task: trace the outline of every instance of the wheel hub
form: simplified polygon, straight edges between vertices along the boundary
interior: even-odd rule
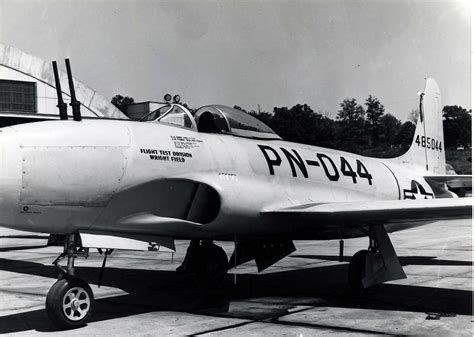
[[[78,321],[84,318],[87,314],[90,308],[90,304],[91,300],[89,295],[86,290],[80,287],[74,287],[67,291],[63,298],[63,312],[66,318],[72,321]]]
[[[76,310],[79,307],[77,298],[74,298],[71,302],[71,306],[72,310]]]

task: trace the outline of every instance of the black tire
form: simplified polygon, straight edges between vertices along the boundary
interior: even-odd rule
[[[351,260],[349,265],[348,276],[348,281],[350,286],[352,290],[360,292],[365,289],[362,284],[362,280],[365,276],[366,257],[369,251],[365,250],[360,250],[353,256]]]
[[[224,250],[219,246],[215,245],[211,250],[209,250],[206,262],[205,267],[204,273],[210,278],[221,279],[226,275],[228,268],[228,259],[226,254]]]
[[[46,298],[46,311],[49,318],[56,328],[63,329],[73,329],[84,325],[92,313],[94,301],[93,293],[89,285],[83,280],[68,275],[67,277],[57,281],[50,289]]]
[[[204,250],[202,250],[202,256],[201,256],[199,269],[198,269],[196,274],[197,280],[201,286],[206,287],[215,287],[221,285],[224,281],[228,268],[228,259],[226,254],[222,247],[218,246],[213,243],[208,243],[200,247]]]

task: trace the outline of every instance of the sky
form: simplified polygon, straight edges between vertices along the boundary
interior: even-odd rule
[[[193,108],[209,104],[239,105],[246,109],[272,111],[274,106],[290,106],[307,103],[315,110],[335,119],[343,98],[354,97],[362,105],[369,94],[378,97],[388,112],[405,121],[418,104],[417,92],[422,91],[426,77],[435,77],[441,89],[444,105],[459,105],[471,109],[471,33],[469,0],[432,1],[416,0],[345,1],[313,0],[259,1],[235,0],[163,1],[141,0],[77,0],[0,0],[0,42],[20,49],[48,61],[70,58],[74,76],[106,97],[122,94],[133,97],[136,101],[161,100],[165,93],[178,94]]]

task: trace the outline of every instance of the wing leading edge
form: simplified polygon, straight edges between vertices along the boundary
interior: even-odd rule
[[[313,230],[317,228],[319,223],[326,227],[351,227],[360,225],[428,221],[432,221],[446,219],[455,219],[468,218],[472,217],[472,212],[473,198],[453,198],[451,199],[398,200],[371,201],[349,202],[314,204],[308,204],[288,208],[273,210],[266,210],[261,213],[265,216],[276,216],[294,221],[294,229],[303,230]]]

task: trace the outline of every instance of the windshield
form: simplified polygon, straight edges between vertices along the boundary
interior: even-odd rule
[[[143,122],[155,121],[168,124],[179,126],[196,130],[196,126],[193,118],[189,111],[188,111],[183,107],[178,104],[166,104],[148,114],[139,120]]]
[[[139,120],[142,121],[153,121],[155,120],[166,113],[167,112],[173,107],[169,105],[165,105],[151,112]]]
[[[169,111],[157,120],[159,121],[159,122],[176,125],[188,128],[193,128],[193,125],[189,116],[179,105],[173,105]]]

